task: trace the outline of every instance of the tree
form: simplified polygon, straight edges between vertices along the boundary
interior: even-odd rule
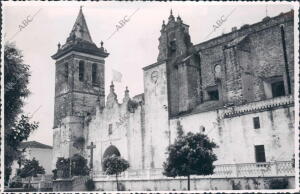
[[[22,150],[19,150],[20,143],[28,138],[31,132],[35,130],[38,126],[38,123],[34,122],[35,123],[30,123],[28,117],[22,114],[20,120],[15,122],[15,123],[9,131],[5,131],[5,182],[7,182],[11,173],[11,166],[14,160],[18,160],[20,156],[21,154],[22,156]]]
[[[90,170],[87,165],[87,160],[82,156],[78,154],[76,154],[71,158],[72,166],[72,173],[70,173],[74,176],[84,176],[89,175]]]
[[[30,73],[29,70],[29,66],[23,63],[23,57],[20,50],[17,49],[14,44],[10,43],[6,43],[4,50],[4,81],[5,113],[4,118],[5,116],[5,129],[10,130],[14,124],[16,120],[18,115],[22,112],[22,107],[24,103],[23,99],[27,97],[30,93],[27,87],[29,80]]]
[[[74,176],[85,176],[89,174],[90,170],[87,165],[87,160],[82,156],[78,154],[74,154],[71,158],[64,158],[62,157],[58,158],[57,162],[56,163],[56,169],[53,170],[54,177],[57,178],[68,178]],[[70,164],[71,161],[71,166]],[[71,168],[71,173],[70,171]]]
[[[30,185],[31,177],[35,177],[39,174],[45,174],[45,169],[41,166],[40,166],[38,161],[34,158],[31,160],[26,160],[24,164],[24,167],[20,170],[18,175],[22,178],[25,178],[30,177],[28,186],[30,189]]]
[[[217,146],[214,142],[210,141],[206,135],[199,133],[192,133],[190,132],[185,135],[181,134],[176,138],[174,144],[170,145],[167,150],[168,150],[168,156],[167,160],[163,164],[164,170],[163,175],[170,177],[183,176],[187,176],[188,182],[188,190],[190,190],[190,175],[208,175],[213,173],[214,167],[213,162],[217,160],[216,156],[213,152],[213,148],[216,148]]]
[[[29,65],[23,64],[23,57],[20,51],[16,48],[14,44],[7,43],[4,48],[4,115],[4,125],[5,139],[4,143],[5,157],[5,184],[7,184],[9,177],[11,173],[11,166],[14,160],[18,159],[20,152],[18,148],[21,142],[27,139],[30,133],[38,127],[38,123],[34,122],[31,124],[29,116],[23,115],[19,116],[22,112],[22,108],[24,104],[24,100],[30,93],[27,87],[29,80],[30,73],[29,70]]]
[[[114,155],[105,158],[103,162],[103,166],[106,174],[109,175],[115,175],[116,179],[117,191],[119,190],[118,177],[118,175],[128,169],[130,165],[129,165],[128,161],[124,159],[119,156],[117,156],[113,154]]]
[[[53,170],[54,176],[56,178],[68,178],[70,175],[70,160],[68,158],[66,159],[62,157],[59,157],[57,160],[56,165],[56,169]]]

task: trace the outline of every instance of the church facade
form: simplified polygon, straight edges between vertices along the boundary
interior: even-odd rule
[[[167,147],[174,142],[179,127],[185,132],[200,132],[205,134],[219,146],[215,150],[218,160],[214,163],[221,168],[225,165],[270,163],[277,162],[291,168],[294,151],[294,49],[294,29],[293,10],[271,18],[267,17],[258,23],[243,26],[239,29],[233,28],[231,32],[199,44],[193,44],[190,38],[188,25],[184,23],[180,17],[175,18],[171,12],[167,22],[163,22],[159,39],[159,54],[156,62],[143,68],[144,76],[144,93],[131,97],[128,87],[124,91],[124,96],[119,100],[114,91],[114,84],[105,85],[105,58],[110,56],[101,43],[99,47],[92,41],[83,13],[81,9],[72,30],[64,45],[58,45],[58,50],[52,57],[56,62],[55,102],[53,136],[53,167],[58,157],[70,157],[78,152],[92,161],[94,178],[100,178],[103,173],[102,163],[104,158],[113,154],[119,155],[129,161],[130,165],[128,172],[134,172],[142,176],[146,172],[161,174],[163,162],[167,159]],[[104,87],[110,87],[110,91],[106,98]],[[93,156],[87,147],[93,145]]]

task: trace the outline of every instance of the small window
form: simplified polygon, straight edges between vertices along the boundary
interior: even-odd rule
[[[109,124],[108,133],[108,135],[112,135],[112,124]]]
[[[97,79],[97,64],[94,63],[92,66],[92,82],[93,84],[97,84],[98,80]]]
[[[285,88],[283,78],[283,76],[274,76],[272,77],[267,78],[263,81],[265,92],[265,94],[267,99],[283,96],[285,95]]]
[[[66,82],[68,82],[69,69],[68,64],[69,63],[65,63],[64,68],[64,77]]]
[[[254,117],[253,120],[254,129],[259,129],[260,127],[260,122],[259,117]]]
[[[210,90],[212,91],[208,91],[209,100],[219,100],[219,94],[218,90]]]
[[[284,82],[282,81],[277,81],[279,82],[275,82],[271,84],[272,90],[272,96],[275,97],[283,96],[285,95],[284,86]]]
[[[79,63],[79,81],[84,81],[84,71],[85,71],[84,67],[84,63],[85,62],[81,61]]]
[[[256,145],[255,148],[255,156],[257,164],[259,162],[266,162],[265,152],[264,145]]]

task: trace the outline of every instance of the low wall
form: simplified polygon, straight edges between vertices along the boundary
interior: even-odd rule
[[[52,186],[53,184],[53,191],[72,191],[72,180],[70,179],[57,179],[59,180],[54,180]]]
[[[288,180],[288,189],[295,189],[295,178],[291,176],[286,176],[284,177],[265,177],[229,178],[191,178],[191,182],[190,184],[191,190],[252,190],[269,189],[269,182],[273,179],[280,179],[284,178]],[[172,191],[187,190],[187,179],[183,178],[165,178],[163,179],[153,179],[149,180],[141,179],[120,179],[119,182],[126,191]],[[112,180],[103,180],[95,179],[96,191],[116,191],[116,182]]]
[[[74,177],[67,179],[58,179],[53,181],[53,191],[84,191],[86,190],[85,186],[85,182],[88,180],[88,176],[77,176],[79,177]]]

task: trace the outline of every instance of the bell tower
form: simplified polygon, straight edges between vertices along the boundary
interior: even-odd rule
[[[187,54],[188,50],[194,45],[191,42],[189,32],[189,26],[183,23],[180,16],[178,16],[176,20],[171,9],[170,14],[167,25],[164,20],[163,22],[161,31],[161,35],[159,39],[159,52],[158,61],[174,59],[179,56]]]
[[[170,117],[178,115],[192,110],[200,100],[199,95],[199,76],[200,78],[199,58],[198,54],[193,50],[193,45],[190,38],[189,31],[189,25],[184,24],[180,16],[175,19],[171,9],[167,24],[163,20],[161,31],[161,35],[159,39],[159,54],[157,60],[159,62],[166,61],[167,67],[168,102],[169,106],[168,107]]]
[[[55,65],[56,69],[55,78],[55,94],[54,117],[54,121],[53,125],[54,131],[54,153],[61,153],[57,157],[69,157],[79,151],[72,147],[72,142],[79,137],[83,137],[83,123],[84,117],[94,113],[97,106],[101,108],[104,107],[105,101],[104,79],[105,61],[104,59],[109,55],[103,47],[103,41],[98,48],[91,38],[81,7],[79,13],[65,44],[62,45],[58,44],[58,48],[56,53],[51,57],[56,61]]]

